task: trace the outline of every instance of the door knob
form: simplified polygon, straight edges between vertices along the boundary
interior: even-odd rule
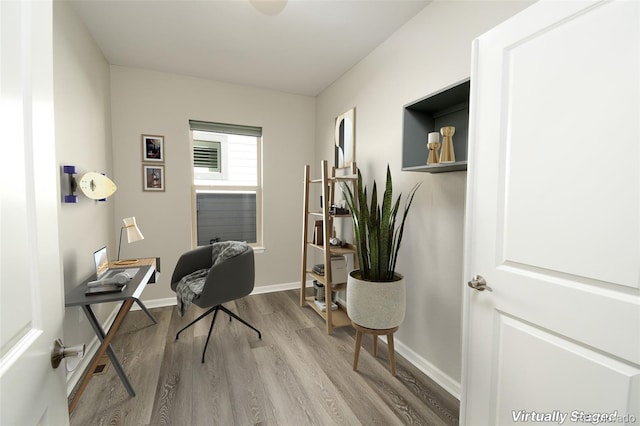
[[[471,281],[468,282],[468,286],[476,290],[481,291],[487,290],[493,292],[492,288],[488,286],[484,278],[480,275],[474,275]]]
[[[77,359],[72,364],[74,365],[67,365],[67,370],[72,371],[77,365],[84,356],[85,352],[85,346],[84,344],[71,347],[64,347],[63,343],[61,339],[57,339],[54,343],[53,348],[51,354],[51,364],[54,369],[58,368],[63,358],[76,357]]]

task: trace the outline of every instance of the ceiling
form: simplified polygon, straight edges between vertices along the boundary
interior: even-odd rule
[[[182,0],[162,1],[83,0],[71,2],[111,64],[180,74],[303,95],[315,96],[346,72],[428,4],[429,0],[289,0],[282,11],[274,16],[262,13],[247,0]]]

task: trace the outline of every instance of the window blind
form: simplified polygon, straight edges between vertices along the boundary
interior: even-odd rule
[[[217,133],[232,134],[248,136],[261,137],[262,135],[262,128],[260,127],[243,125],[209,122],[194,120],[189,120],[190,127],[192,131],[205,131]]]

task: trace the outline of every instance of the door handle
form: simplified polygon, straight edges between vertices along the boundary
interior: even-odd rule
[[[65,347],[61,339],[57,339],[54,343],[51,354],[51,362],[52,368],[56,369],[61,363],[62,359],[66,358],[75,357],[76,359],[70,364],[72,365],[67,364],[67,371],[73,371],[77,366],[84,356],[86,348],[84,344],[72,347]]]
[[[493,292],[492,288],[488,286],[484,278],[480,275],[474,275],[471,281],[468,282],[468,286],[478,291],[482,291],[487,290]]]

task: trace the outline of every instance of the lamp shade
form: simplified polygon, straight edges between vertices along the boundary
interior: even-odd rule
[[[137,241],[145,239],[140,230],[137,226],[135,217],[129,217],[123,219],[124,227],[127,231],[127,235],[128,243],[131,243]]]

